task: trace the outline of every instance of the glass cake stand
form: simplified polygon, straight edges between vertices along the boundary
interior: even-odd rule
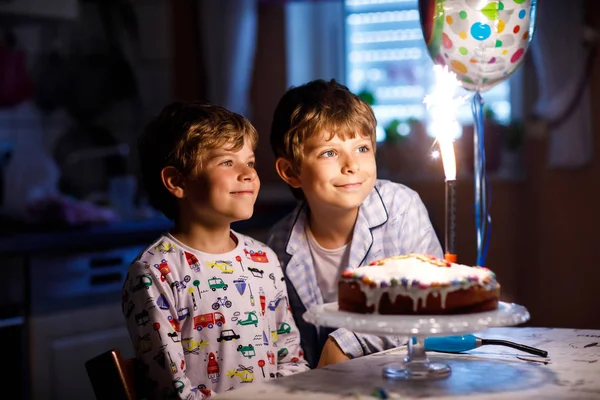
[[[390,379],[437,379],[449,377],[451,370],[447,364],[430,362],[423,345],[424,338],[434,336],[447,336],[471,333],[483,330],[489,327],[510,326],[521,324],[529,320],[530,315],[526,308],[518,304],[501,302],[496,310],[478,313],[449,315],[396,315],[362,314],[339,311],[337,302],[319,305],[304,313],[303,318],[308,322],[314,325],[335,328],[346,328],[355,332],[379,335],[406,335],[413,338],[407,342],[407,355],[402,362],[394,362],[383,367],[383,375]]]

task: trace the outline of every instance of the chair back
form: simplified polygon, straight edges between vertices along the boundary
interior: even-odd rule
[[[119,349],[111,349],[87,361],[85,366],[97,400],[137,400],[143,398],[141,391],[141,382],[134,358],[123,358]]]

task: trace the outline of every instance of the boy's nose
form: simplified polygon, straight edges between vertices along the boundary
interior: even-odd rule
[[[350,156],[345,157],[344,162],[342,168],[342,172],[346,174],[350,173],[354,173],[358,172],[360,168],[358,163],[354,157],[349,155]]]
[[[240,175],[239,179],[245,181],[254,181],[258,176],[256,170],[256,169],[249,167],[244,167],[244,169],[240,174]]]

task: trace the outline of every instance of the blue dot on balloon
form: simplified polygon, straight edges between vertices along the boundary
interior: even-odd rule
[[[526,10],[520,10],[519,14],[518,15],[520,19],[521,19],[525,18],[526,14]]]
[[[471,34],[474,39],[482,41],[490,37],[492,31],[490,26],[488,24],[484,24],[480,22],[475,22],[471,27]]]

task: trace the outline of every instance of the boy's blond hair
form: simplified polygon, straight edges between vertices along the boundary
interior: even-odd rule
[[[140,138],[138,148],[142,177],[151,205],[161,211],[170,219],[175,221],[178,216],[178,207],[176,199],[165,187],[162,181],[161,172],[167,166],[175,167],[182,175],[189,177],[202,172],[203,155],[207,150],[225,147],[230,150],[236,151],[242,148],[246,140],[251,144],[252,148],[256,148],[258,137],[257,131],[245,117],[219,106],[196,102],[182,102],[178,101],[165,106],[161,113],[149,123]]]
[[[375,152],[375,141],[376,119],[370,105],[343,85],[333,79],[329,81],[318,79],[288,90],[280,100],[275,110],[271,128],[270,141],[271,147],[276,158],[282,157],[290,162],[294,173],[298,173],[302,164],[304,143],[314,133],[328,132],[331,138],[335,135],[343,139],[354,138],[357,134],[371,139]],[[292,189],[294,196],[299,199],[304,199],[301,190]]]

